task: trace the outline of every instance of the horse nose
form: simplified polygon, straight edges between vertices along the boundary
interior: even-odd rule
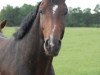
[[[44,44],[46,49],[49,55],[50,54],[55,56],[58,55],[61,44],[61,41],[56,39],[50,40],[52,39],[47,39],[46,41],[45,39],[45,44]]]

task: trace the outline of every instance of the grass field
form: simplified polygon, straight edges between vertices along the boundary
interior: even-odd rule
[[[56,74],[57,75],[100,75],[100,28],[66,28],[65,35],[62,43],[62,47],[60,53],[57,57],[55,57],[53,62]],[[15,29],[10,28],[6,28],[4,31],[5,35],[10,36],[14,30]]]

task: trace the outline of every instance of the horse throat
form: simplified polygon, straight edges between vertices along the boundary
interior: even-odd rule
[[[52,57],[48,57],[44,55],[40,55],[37,61],[36,72],[36,74],[34,75],[50,75],[52,66],[52,62],[53,58]]]

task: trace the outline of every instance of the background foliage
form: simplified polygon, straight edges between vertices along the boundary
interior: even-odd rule
[[[8,5],[1,10],[0,15],[0,20],[2,20],[6,19],[8,22],[8,26],[19,26],[24,17],[30,12],[35,10],[35,6],[30,5],[26,4],[23,5],[23,6],[19,8],[20,7],[17,7],[13,8],[12,6]]]
[[[91,9],[89,8],[87,8],[83,10],[79,7],[75,8],[69,7],[68,10],[69,8],[68,15],[66,17],[66,26],[71,27],[100,27],[100,4],[97,4],[92,12],[91,13]],[[29,4],[25,4],[21,7],[15,7],[15,8],[12,6],[8,5],[5,7],[0,11],[0,20],[2,20],[6,19],[8,22],[8,26],[19,26],[23,18],[30,12],[35,10],[36,6],[28,5]]]

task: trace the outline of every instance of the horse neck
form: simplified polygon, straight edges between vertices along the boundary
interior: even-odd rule
[[[52,63],[53,57],[46,56],[45,53],[41,52],[40,53],[40,54],[38,58],[36,59],[38,59],[36,63],[37,63],[36,68],[36,74],[34,75],[51,75],[52,69]],[[39,49],[43,51],[43,48]]]
[[[29,55],[30,55],[29,58],[26,58],[27,62],[30,61],[31,63],[29,64],[29,68],[31,68],[31,71],[33,72],[33,75],[35,74],[35,75],[49,75],[51,71],[51,67],[52,67],[52,60],[54,59],[51,57],[46,56],[45,53],[43,53],[44,50],[43,50],[43,48],[40,48],[44,46],[41,46],[41,44],[40,44],[40,38],[39,38],[35,36],[35,37],[32,37],[32,36],[27,38],[34,38],[35,39],[35,41],[33,40],[33,44],[32,43],[30,43],[30,41],[29,42],[30,44],[31,44],[31,46],[29,46],[28,48],[32,48],[28,50],[28,52],[26,52]],[[39,40],[37,44],[36,38],[37,38],[37,40]],[[30,32],[29,36],[32,33]],[[34,42],[36,43],[34,44]],[[33,31],[33,30],[32,30]],[[36,34],[37,34],[37,33]],[[39,33],[38,33],[39,34]],[[32,42],[32,41],[31,42]],[[41,46],[41,47],[40,47]],[[30,51],[29,51],[30,50]],[[27,59],[28,59],[28,60]]]
[[[19,50],[18,48],[19,52],[23,59],[22,59],[24,63],[28,64],[29,62],[33,64],[31,64],[27,65],[32,67],[32,65],[36,63],[35,62],[34,60],[36,60],[37,55],[38,57],[39,50],[38,52],[39,48],[39,18],[38,14],[30,30],[26,36],[20,41],[19,40],[19,44],[18,42]]]
[[[33,46],[37,47],[34,45],[39,45],[39,18],[40,20],[39,15],[38,13],[37,16],[30,30],[29,31],[27,35],[26,33],[26,36],[22,39],[21,43],[22,41],[22,45],[24,43],[28,46],[29,46],[30,49],[32,45],[32,48]],[[35,48],[35,49],[36,49],[37,48]],[[34,49],[34,48],[33,48],[33,49]]]
[[[51,57],[47,57],[44,53],[41,53],[40,42],[40,31],[39,27],[40,23],[39,25],[40,20],[39,22],[39,15],[36,19],[29,32],[23,39],[21,42],[21,44],[22,48],[25,48],[20,50],[22,50],[22,52],[24,52],[22,55],[24,54],[24,58],[27,64],[29,63],[29,65],[28,66],[33,73],[33,74],[38,75],[48,75],[47,72],[48,74],[50,70],[48,69],[51,69],[52,62],[52,58]]]

